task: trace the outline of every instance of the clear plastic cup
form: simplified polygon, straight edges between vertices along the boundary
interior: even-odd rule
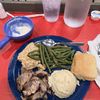
[[[42,0],[43,8],[45,19],[49,22],[53,22],[57,21],[57,20],[59,16],[60,8],[61,0]]]
[[[64,20],[65,24],[69,26],[74,28],[81,27],[85,22],[86,18],[88,14],[89,9],[92,2],[92,0],[65,0],[65,7],[64,16]]]
[[[7,14],[1,2],[0,5],[0,19],[3,19],[7,17]]]

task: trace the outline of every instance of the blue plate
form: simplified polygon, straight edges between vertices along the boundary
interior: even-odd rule
[[[21,64],[17,59],[18,55],[30,42],[34,42],[43,40],[48,39],[52,39],[56,42],[69,42],[71,41],[62,37],[56,36],[42,36],[44,37],[39,37],[31,40],[27,42],[18,49],[14,55],[9,66],[8,73],[8,77],[9,85],[13,93],[17,100],[21,100],[21,93],[18,91],[16,83],[16,79],[18,76],[21,70]],[[70,97],[66,99],[67,98],[63,99],[59,99],[58,97],[54,96],[52,96],[48,94],[48,100],[82,100],[86,93],[89,87],[90,83],[89,81],[80,81],[80,86],[77,86],[77,87],[74,93]],[[82,50],[77,46],[70,46],[77,51],[81,51],[82,53]]]

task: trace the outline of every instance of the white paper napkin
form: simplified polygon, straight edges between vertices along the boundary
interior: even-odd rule
[[[98,35],[97,36],[94,40],[90,41],[88,41],[89,49],[89,53],[93,54],[95,56],[97,64],[97,68],[98,74],[96,79],[95,80],[95,81],[99,88],[100,88],[100,57],[98,55],[98,43],[100,43],[100,34]]]

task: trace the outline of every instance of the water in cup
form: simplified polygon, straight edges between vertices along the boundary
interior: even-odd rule
[[[44,13],[45,17],[45,19],[49,22],[53,22],[57,21],[58,17],[59,17],[59,13],[60,9],[61,0],[42,0]]]
[[[91,2],[93,1],[91,0],[65,0],[65,7],[64,16],[64,20],[65,24],[71,27],[76,28],[81,26],[85,23],[86,17],[87,17]]]

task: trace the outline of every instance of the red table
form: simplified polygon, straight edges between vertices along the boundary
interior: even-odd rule
[[[43,17],[33,18],[32,19],[35,25],[35,27],[32,36],[28,39],[34,38],[39,36],[50,35],[55,35],[64,37],[70,39],[74,41],[81,41],[85,43],[85,44],[82,48],[83,50],[87,50],[88,46],[87,45],[87,41],[91,40],[95,38],[98,33],[99,35],[100,29],[100,21],[95,22],[90,19],[90,17],[88,17],[84,26],[80,28],[74,29],[68,27],[64,24],[63,20],[63,16],[60,16],[59,20],[55,23],[50,23],[46,22],[44,18]],[[16,42],[12,40],[10,40],[10,42],[1,50],[0,51],[0,100],[15,100],[15,98],[12,93],[9,87],[8,80],[8,67],[13,55],[18,48],[26,41],[18,42]],[[89,89],[87,93],[84,98],[84,100],[99,100],[100,96],[100,90],[95,83],[96,82],[91,82],[90,88]],[[10,17],[5,18],[7,19],[1,20],[0,21],[0,40],[3,39],[4,35],[4,29],[3,31],[4,24]],[[12,13],[15,15],[23,15],[30,14],[32,13]],[[75,99],[77,100],[77,98]]]

